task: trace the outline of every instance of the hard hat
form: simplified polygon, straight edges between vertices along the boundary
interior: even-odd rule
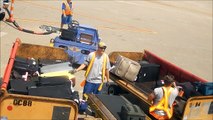
[[[106,48],[107,47],[105,43],[103,42],[99,42],[98,45],[98,47],[102,47],[101,48],[105,47]]]

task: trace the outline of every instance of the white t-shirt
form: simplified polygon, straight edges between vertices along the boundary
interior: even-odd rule
[[[98,83],[96,84],[101,83],[102,83],[102,68],[104,60],[103,61],[104,57],[103,56],[105,55],[100,56],[96,55],[93,65],[94,66],[92,66],[87,78],[87,82],[94,83]],[[92,57],[95,52],[93,52],[89,54],[85,62],[83,63],[88,66],[90,61],[91,61]],[[109,58],[107,54],[106,69],[108,69],[109,70],[111,66],[110,65]]]
[[[153,102],[154,102],[154,105],[158,104],[162,98],[163,96],[163,88],[161,87],[157,88],[155,88],[154,91],[155,98]],[[178,95],[178,90],[179,89],[175,88],[171,91],[169,98],[168,96],[168,102],[170,107],[171,107],[173,103],[175,100],[175,99]]]

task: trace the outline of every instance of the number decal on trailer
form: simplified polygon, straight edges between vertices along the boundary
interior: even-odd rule
[[[31,100],[21,99],[14,99],[13,104],[13,105],[24,106],[32,106],[32,101]]]

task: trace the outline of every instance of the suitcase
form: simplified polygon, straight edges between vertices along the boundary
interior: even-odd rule
[[[70,99],[71,97],[71,95],[72,93],[69,85],[56,85],[54,86],[33,86],[29,88],[29,95],[38,96],[48,97],[55,98],[59,98]]]
[[[145,116],[146,117],[144,112],[136,105],[132,104],[126,104],[122,106],[121,109],[121,116],[122,120],[145,120]]]
[[[19,57],[16,57],[14,64],[13,69],[19,73],[19,74],[23,75],[27,72],[30,74],[32,74],[39,70],[39,68],[37,62],[33,59],[27,59]]]
[[[39,83],[38,81],[37,86],[49,86],[62,85],[66,85],[71,86],[71,81],[65,76],[58,76],[56,77],[39,77]]]
[[[196,82],[194,83],[197,91],[204,95],[213,95],[213,82],[199,83],[201,82]]]
[[[200,92],[196,91],[196,85],[194,85],[190,82],[181,82],[183,83],[176,82],[176,83],[177,86],[181,86],[182,87],[184,92],[183,97],[183,98],[187,99],[194,96],[199,96],[202,94]]]
[[[60,38],[66,40],[72,41],[76,41],[77,30],[75,29],[62,29]]]
[[[9,82],[8,91],[11,93],[17,94],[15,93],[20,94],[26,94],[27,96],[28,92],[28,88],[32,87],[30,86],[35,86],[37,81],[38,80],[32,80],[26,81],[22,79],[11,79]]]
[[[71,62],[62,62],[64,63],[59,63],[55,64],[47,65],[40,68],[41,73],[46,73],[60,71],[69,71],[73,70],[73,68],[70,63]]]
[[[73,91],[75,92],[72,92],[71,96],[71,100],[75,101],[79,106],[80,99],[79,98],[79,92],[77,91]]]
[[[116,59],[116,62],[114,67],[111,71],[111,72],[120,77],[127,80],[131,81],[135,81],[137,77],[137,75],[141,67],[139,63],[130,59],[127,58],[123,56],[119,55]]]
[[[157,81],[159,76],[160,65],[152,63],[144,63],[146,64],[141,64],[141,69],[140,67],[139,74],[138,73],[137,78],[136,82],[146,82],[153,81]]]
[[[38,59],[38,63],[40,67],[42,67],[48,65],[56,64],[60,63],[67,62],[67,60],[61,60],[57,59],[59,60],[54,60],[42,59]]]

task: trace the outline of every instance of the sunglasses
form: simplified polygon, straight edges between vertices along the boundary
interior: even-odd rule
[[[99,47],[99,49],[106,49],[106,47]]]

